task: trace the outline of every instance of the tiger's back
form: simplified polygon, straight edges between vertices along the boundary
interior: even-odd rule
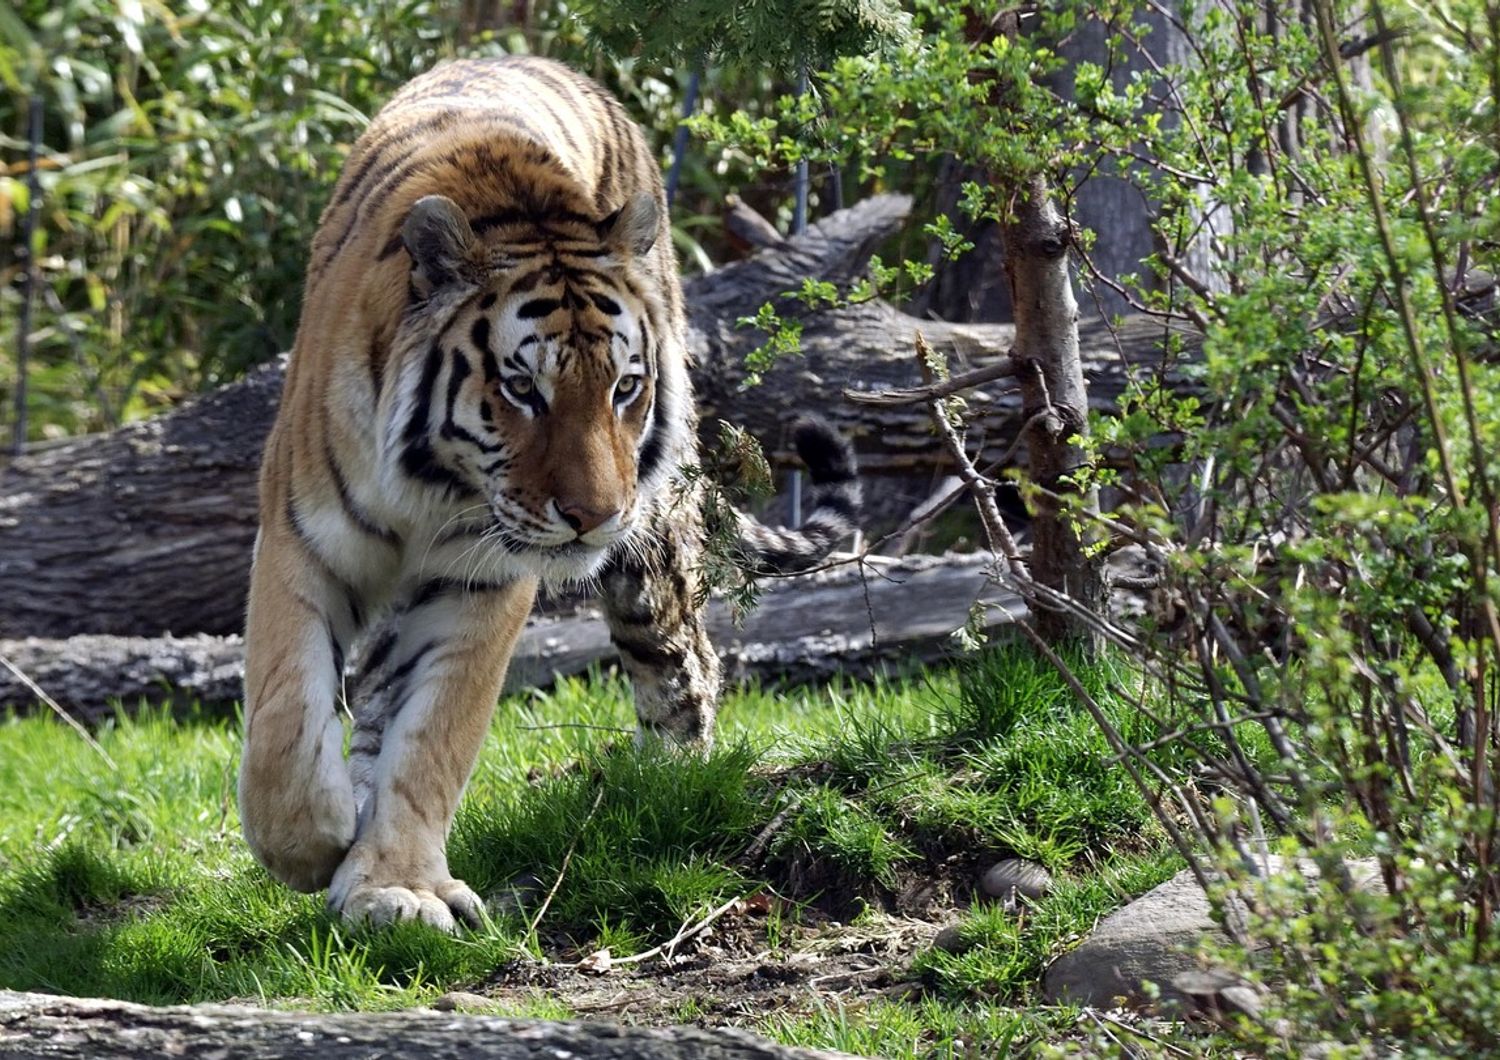
[[[642,192],[664,200],[658,167],[640,130],[617,101],[592,81],[553,61],[514,57],[453,61],[411,81],[385,105],[351,150],[313,240],[293,370],[327,356],[364,360],[376,402],[383,386],[391,342],[410,295],[407,279],[411,266],[400,233],[414,203],[434,193],[454,200],[482,239],[491,228],[513,221],[596,223]],[[681,297],[664,207],[659,218],[660,234],[645,265],[668,310],[681,321]]]

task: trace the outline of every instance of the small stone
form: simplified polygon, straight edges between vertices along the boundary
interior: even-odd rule
[[[934,949],[954,954],[958,954],[968,951],[973,945],[962,937],[961,926],[957,921],[947,925],[940,929],[933,940],[932,945]]]
[[[1014,901],[1018,896],[1031,900],[1039,899],[1052,889],[1052,876],[1042,865],[1024,859],[1013,858],[1000,861],[985,872],[980,880],[981,888],[986,895],[1008,903]]]
[[[475,993],[463,991],[452,991],[439,996],[432,1004],[432,1008],[440,1012],[487,1011],[493,1008],[495,1003],[492,999]]]
[[[1225,1008],[1254,1019],[1258,1019],[1264,1007],[1264,1000],[1258,991],[1247,985],[1235,985],[1220,991],[1219,997]]]
[[[1188,998],[1201,1009],[1211,1014],[1237,1013],[1258,1019],[1263,1007],[1263,998],[1255,988],[1230,970],[1218,968],[1188,970],[1173,977],[1170,983],[1174,989]]]

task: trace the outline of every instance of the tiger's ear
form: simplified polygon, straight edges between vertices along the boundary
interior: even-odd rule
[[[464,214],[453,200],[441,195],[429,195],[418,200],[411,209],[402,227],[402,241],[412,260],[413,266],[433,288],[441,287],[461,277],[472,264],[471,253],[475,244],[475,236]]]
[[[660,220],[660,211],[655,195],[643,192],[634,196],[623,206],[598,223],[599,235],[615,249],[626,251],[635,256],[644,256],[656,242]]]

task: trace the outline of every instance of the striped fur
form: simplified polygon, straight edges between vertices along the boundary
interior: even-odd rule
[[[768,527],[739,512],[740,547],[746,567],[764,573],[790,573],[806,570],[825,559],[838,543],[855,533],[862,499],[854,451],[848,442],[819,418],[803,417],[793,427],[793,440],[799,456],[808,469],[811,482],[808,511],[799,530]]]
[[[634,689],[642,730],[705,746],[711,738],[720,671],[699,608],[702,529],[678,498],[677,470],[695,460],[696,417],[687,371],[685,320],[658,167],[639,130],[596,84],[548,60],[522,58],[453,62],[413,81],[384,108],[351,151],[311,249],[303,313],[276,423],[267,444],[260,483],[261,513],[247,623],[245,741],[240,774],[240,814],[251,850],[274,875],[300,890],[328,889],[330,905],[350,920],[420,919],[445,929],[480,917],[479,899],[446,868],[445,837],[492,713],[513,646],[541,581],[594,580]],[[804,452],[816,481],[813,519],[796,535],[743,524],[741,534],[767,570],[808,565],[847,530],[858,496],[848,447],[824,429],[810,428]],[[355,716],[347,763],[341,711]]]

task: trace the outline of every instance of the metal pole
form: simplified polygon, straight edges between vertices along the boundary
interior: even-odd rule
[[[688,143],[689,131],[685,121],[694,114],[700,83],[700,75],[698,71],[693,71],[690,76],[682,106],[680,123],[674,135],[673,156],[666,181],[666,194],[669,207],[673,204],[680,179],[680,172]]]
[[[28,168],[28,211],[23,231],[22,248],[25,266],[17,344],[17,373],[15,399],[16,416],[12,449],[15,455],[21,455],[28,435],[28,367],[32,309],[37,277],[34,249],[34,240],[40,205],[38,166],[39,145],[43,135],[43,101],[41,95],[33,93],[30,98]]]
[[[792,228],[793,235],[799,235],[806,231],[808,215],[808,202],[810,178],[808,161],[804,158],[797,163],[795,174],[795,201]],[[802,471],[797,469],[792,472],[791,491],[791,524],[794,529],[800,527],[802,522]],[[808,68],[804,65],[798,74],[797,93],[799,98],[806,93],[808,86]]]
[[[798,162],[795,173],[795,203],[792,230],[794,235],[802,234],[806,230],[808,209],[809,179],[809,162],[804,158]],[[799,74],[797,88],[797,96],[801,97],[806,93],[808,85],[808,71],[804,65]]]

